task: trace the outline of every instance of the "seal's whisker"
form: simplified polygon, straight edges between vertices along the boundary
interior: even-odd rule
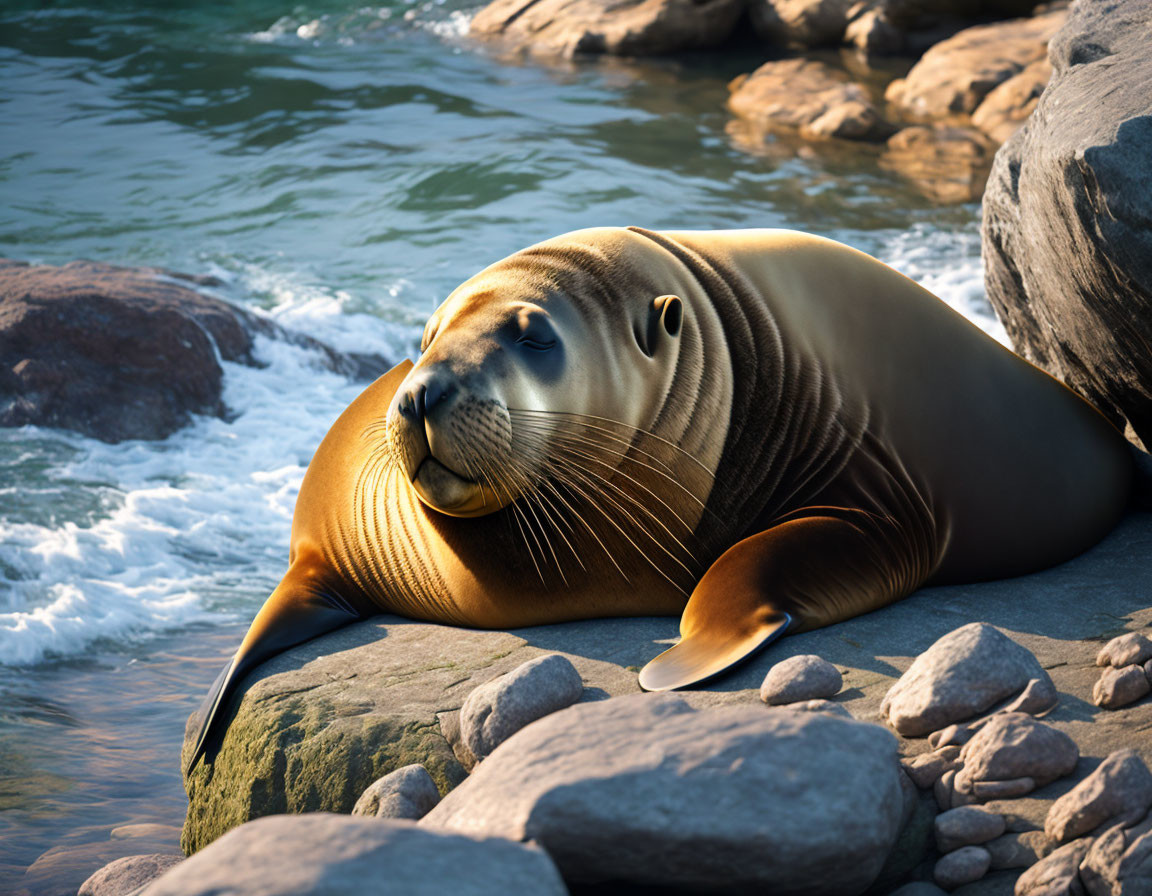
[[[603,450],[612,450],[617,456],[624,458],[630,453],[634,452],[650,459],[661,466],[667,474],[671,475],[675,472],[659,458],[635,445],[632,440],[624,438],[606,429],[572,421],[556,420],[520,420],[516,422],[517,426],[529,428],[552,435],[561,435],[560,426],[566,425],[597,433],[619,443],[624,448],[616,449],[604,445],[603,441],[580,435],[576,432],[562,432],[565,438],[581,439],[590,446]]]
[[[569,418],[576,421],[592,420],[613,425],[643,435],[661,443],[689,459],[703,470],[711,478],[713,474],[706,465],[689,452],[673,442],[657,435],[648,430],[610,418],[593,415],[579,414],[571,412],[559,412],[508,408],[510,416],[519,414],[549,416],[560,419]]]
[[[638,520],[623,506],[616,501],[610,494],[602,492],[601,497],[610,503],[641,532],[646,535],[658,547],[689,574],[694,575],[693,571],[678,558]],[[671,584],[683,593],[684,588],[673,579],[657,564],[651,561],[637,543],[601,505],[593,502],[594,506],[600,511],[606,521],[610,523],[632,546],[641,556],[645,557],[653,568]],[[586,477],[586,471],[569,463],[570,470],[578,477]],[[595,483],[585,483],[591,487]]]

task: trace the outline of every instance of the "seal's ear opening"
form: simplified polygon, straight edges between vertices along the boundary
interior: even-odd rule
[[[674,295],[663,295],[654,299],[650,307],[649,318],[642,349],[651,357],[655,355],[661,338],[674,338],[679,335],[683,317],[683,308],[681,299]]]

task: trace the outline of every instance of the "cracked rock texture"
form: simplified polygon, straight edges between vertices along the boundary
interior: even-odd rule
[[[1080,0],[1048,47],[1053,74],[1031,117],[997,153],[983,203],[983,254],[987,293],[1017,352],[1084,395],[1136,443],[1152,445],[1152,233],[1152,191],[1146,189],[1152,168],[1148,148],[1152,135],[1152,54],[1148,51],[1152,6],[1145,0]]]

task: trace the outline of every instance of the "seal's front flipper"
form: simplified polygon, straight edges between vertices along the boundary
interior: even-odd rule
[[[681,641],[646,664],[638,679],[644,690],[670,690],[700,683],[732,668],[787,631],[815,628],[872,610],[907,595],[926,578],[927,564],[916,562],[916,541],[902,537],[894,519],[858,510],[814,507],[734,545],[713,564],[694,590],[681,618]]]
[[[217,678],[204,701],[199,714],[199,729],[193,750],[184,768],[186,776],[205,753],[214,734],[223,726],[229,699],[244,676],[263,661],[291,647],[358,620],[361,615],[336,593],[325,587],[316,570],[318,566],[305,557],[298,556],[281,582],[262,606],[234,657]]]

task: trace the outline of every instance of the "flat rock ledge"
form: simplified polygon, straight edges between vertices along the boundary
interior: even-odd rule
[[[475,689],[537,657],[558,653],[571,661],[585,685],[580,703],[529,725],[497,747],[472,776],[535,727],[608,698],[638,694],[637,671],[678,637],[675,618],[608,619],[508,631],[476,631],[382,617],[328,635],[271,660],[246,681],[227,733],[211,763],[200,763],[186,782],[190,803],[183,833],[184,851],[193,853],[250,819],[272,814],[323,811],[349,813],[365,788],[391,771],[416,763],[425,766],[444,798],[433,819],[464,800],[450,793],[469,777],[462,761],[459,709]],[[794,656],[818,655],[842,671],[843,687],[831,702],[863,722],[881,722],[881,702],[900,676],[939,639],[974,619],[984,621],[1035,656],[1059,693],[1059,703],[1042,721],[1074,740],[1081,757],[1074,772],[1021,797],[983,802],[982,809],[1005,818],[1006,833],[982,846],[992,857],[988,877],[955,890],[963,896],[984,896],[981,887],[1008,880],[1046,853],[1042,832],[1051,806],[1116,750],[1132,749],[1145,763],[1152,764],[1152,742],[1138,733],[1152,728],[1152,698],[1113,711],[1094,707],[1090,697],[1101,670],[1095,660],[1102,647],[1119,634],[1152,631],[1145,558],[1152,554],[1152,515],[1132,514],[1099,547],[1063,566],[1028,577],[979,585],[926,589],[894,606],[825,629],[784,638],[726,678],[674,698],[693,710],[730,707],[760,719],[801,716],[760,702],[759,687],[771,667]],[[903,797],[893,796],[908,821],[874,892],[887,894],[927,861],[921,883],[932,878],[935,805],[926,786],[959,757],[959,745],[934,750],[923,736],[899,741],[905,767],[924,772],[911,813]],[[821,724],[856,724],[844,718],[808,713]]]
[[[191,422],[192,415],[229,416],[222,397],[224,371],[220,360],[260,367],[255,351],[255,337],[264,336],[308,348],[315,353],[318,365],[356,379],[372,380],[391,365],[381,356],[342,353],[304,334],[296,333],[202,291],[223,286],[219,280],[153,268],[123,267],[84,260],[51,267],[0,258],[0,426],[40,425],[73,431],[108,442],[164,438]]]

